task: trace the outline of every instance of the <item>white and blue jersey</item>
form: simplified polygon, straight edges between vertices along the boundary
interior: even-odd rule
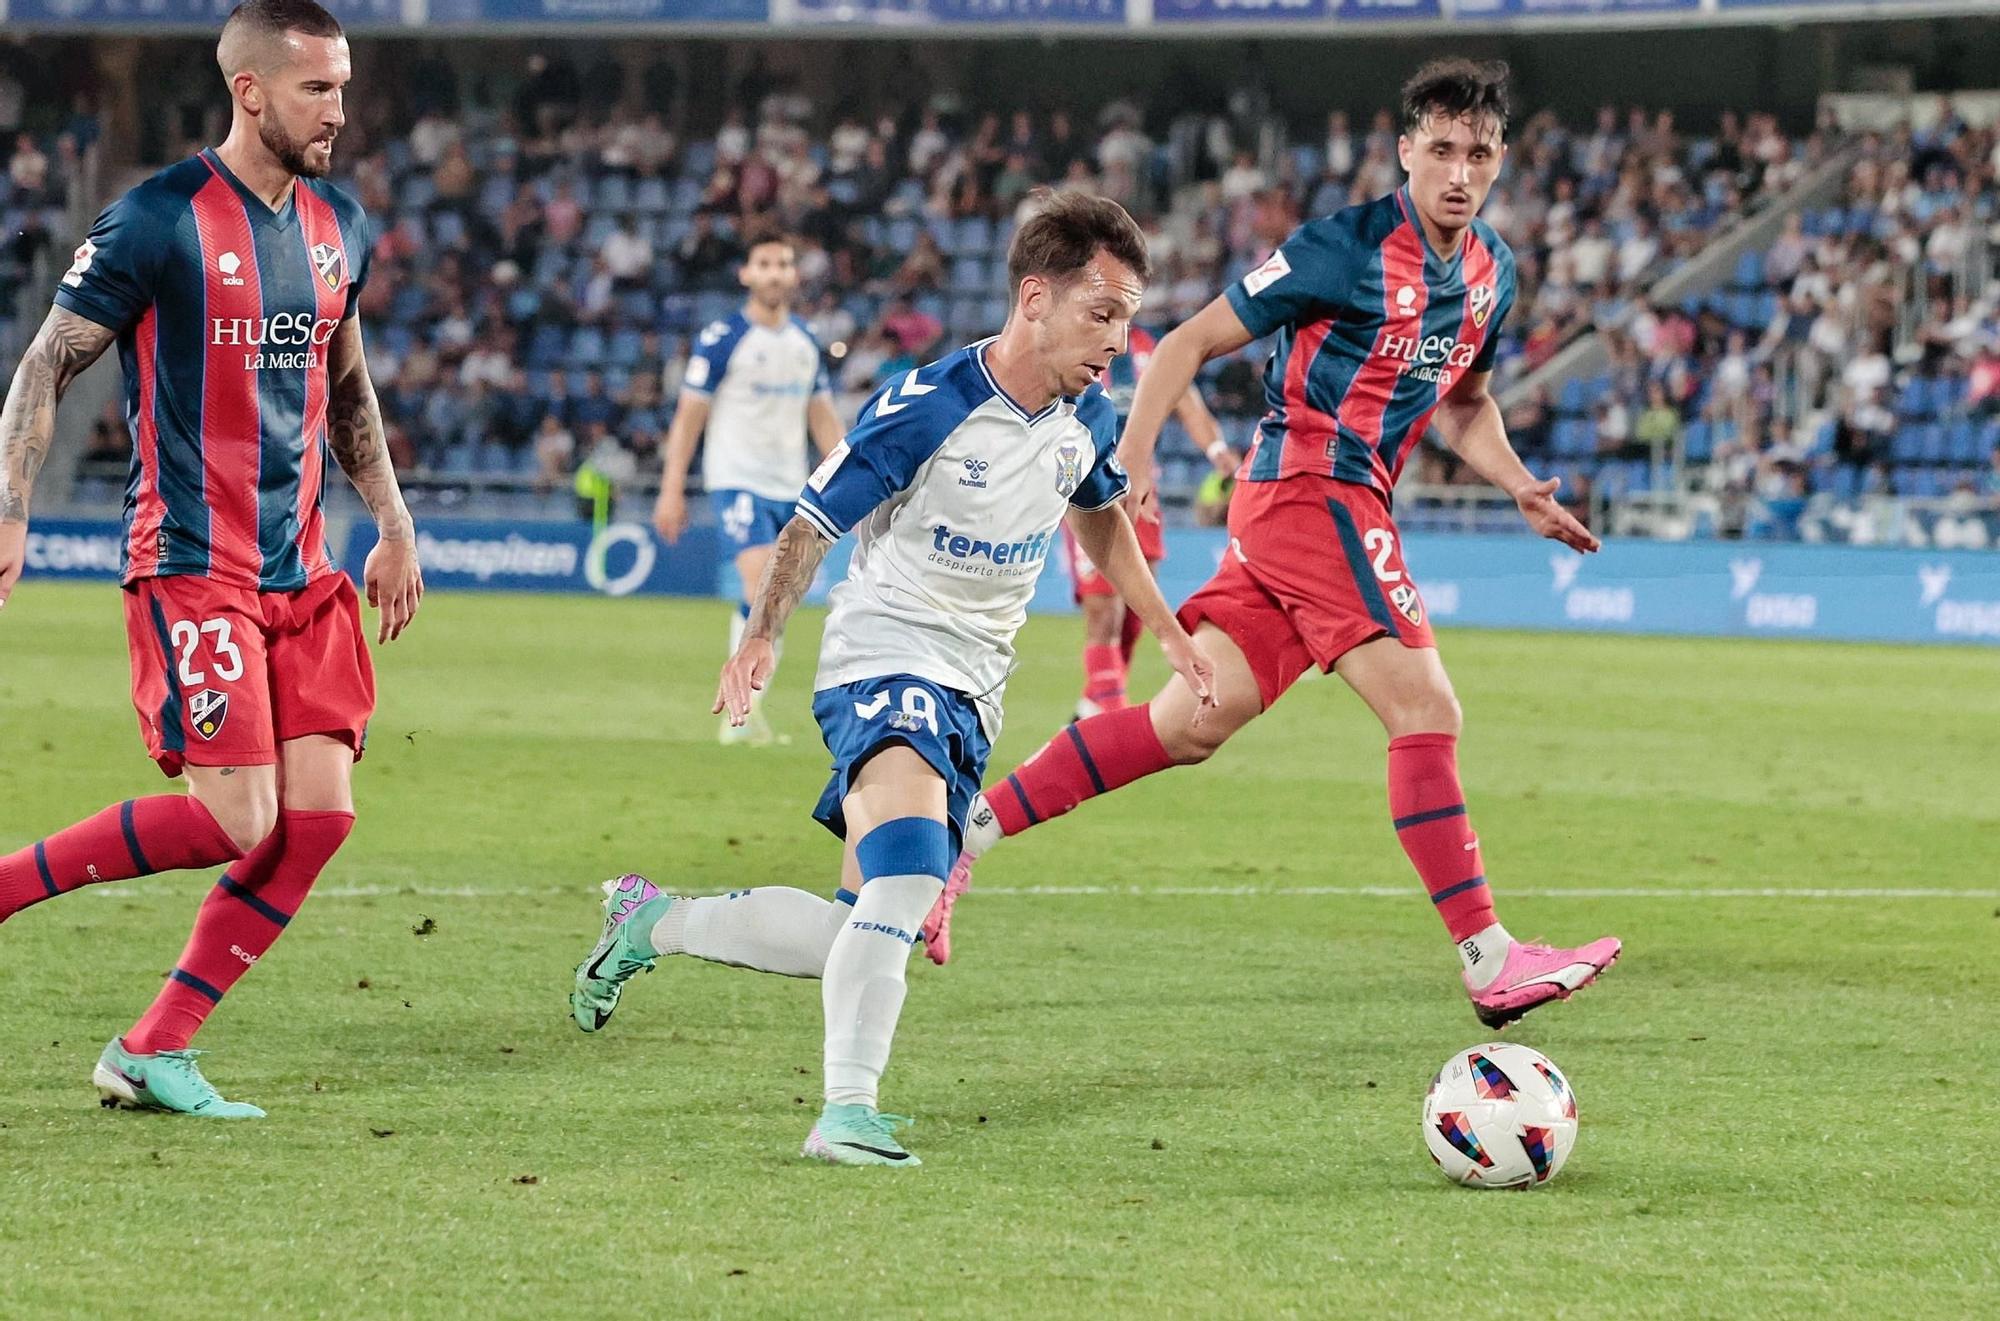
[[[771,543],[791,514],[791,505],[806,477],[808,445],[807,406],[813,397],[832,393],[818,344],[802,321],[794,317],[775,328],[758,325],[741,311],[701,331],[688,363],[682,389],[711,401],[702,454],[702,476],[726,538],[738,548]]]
[[[834,777],[815,816],[841,834],[838,806],[854,770],[887,742],[907,743],[945,779],[955,835],[984,772],[986,756],[1001,727],[1003,687],[1014,660],[1014,640],[1069,509],[1104,509],[1122,497],[1128,484],[1115,456],[1118,425],[1114,406],[1096,387],[1028,414],[996,384],[983,359],[989,339],[893,380],[867,403],[854,430],[811,476],[798,498],[797,513],[831,540],[853,530],[858,538],[846,579],[834,588],[821,648],[814,709],[834,762]]]

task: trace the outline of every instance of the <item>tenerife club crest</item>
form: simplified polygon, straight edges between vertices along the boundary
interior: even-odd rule
[[[321,243],[311,246],[309,256],[320,279],[334,292],[339,292],[346,275],[344,254],[338,246],[330,243]]]
[[[1421,599],[1415,587],[1407,582],[1394,587],[1390,593],[1391,601],[1412,625],[1422,626],[1424,613]]]
[[[1469,307],[1474,327],[1483,329],[1493,308],[1495,300],[1494,289],[1489,285],[1482,285],[1472,289],[1469,294]]]
[[[1058,493],[1066,499],[1073,495],[1081,483],[1084,473],[1084,448],[1081,443],[1071,440],[1060,444],[1055,451]]]

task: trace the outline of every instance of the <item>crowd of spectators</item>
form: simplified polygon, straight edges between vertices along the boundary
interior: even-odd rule
[[[358,127],[342,142],[345,177],[376,225],[373,274],[362,301],[373,370],[399,466],[442,489],[496,485],[559,504],[580,464],[641,480],[655,470],[692,336],[739,305],[737,234],[773,222],[798,237],[802,313],[825,349],[848,412],[878,382],[951,344],[995,331],[1007,312],[1005,244],[1036,186],[1069,183],[1118,197],[1146,226],[1156,266],[1143,319],[1162,329],[1193,313],[1305,218],[1379,195],[1399,184],[1393,120],[1336,112],[1306,133],[1244,96],[1225,113],[1150,123],[1135,103],[1115,100],[1086,110],[982,110],[946,98],[866,114],[822,108],[777,90],[706,125],[688,125],[631,97],[587,106],[547,97],[498,109],[462,109],[440,94],[405,126]],[[1735,509],[1817,489],[1942,494],[1996,462],[1981,413],[2000,392],[2000,348],[1991,293],[1966,275],[1994,211],[1994,135],[1948,115],[1933,129],[1866,140],[1839,205],[1794,217],[1768,252],[1748,254],[1723,292],[1672,306],[1647,297],[1649,287],[1846,144],[1830,127],[1788,136],[1770,114],[1724,115],[1710,133],[1684,133],[1672,112],[1604,107],[1585,125],[1533,113],[1513,127],[1508,165],[1483,214],[1515,248],[1522,286],[1502,343],[1502,386],[1593,329],[1605,333],[1607,372],[1531,398],[1509,416],[1519,447],[1581,492],[1646,490],[1671,474],[1727,496]],[[1256,345],[1210,369],[1204,383],[1231,439],[1243,445],[1261,408]],[[1201,457],[1170,433],[1166,489],[1190,496],[1202,477]],[[1420,475],[1432,481],[1469,480],[1443,453],[1427,453]]]

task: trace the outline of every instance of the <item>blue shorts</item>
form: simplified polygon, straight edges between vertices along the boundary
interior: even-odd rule
[[[709,493],[724,542],[736,552],[775,543],[782,528],[795,516],[795,501],[769,499],[741,490],[717,490]]]
[[[900,743],[919,753],[944,780],[947,790],[947,822],[954,852],[961,846],[963,827],[973,799],[981,787],[990,748],[972,697],[930,680],[905,674],[865,680],[822,690],[814,694],[813,711],[833,760],[833,773],[812,815],[838,837],[847,838],[843,803],[859,770],[875,753]]]

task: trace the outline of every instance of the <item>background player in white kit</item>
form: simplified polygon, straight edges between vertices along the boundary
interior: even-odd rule
[[[1008,256],[1016,302],[1003,333],[896,379],[866,405],[852,437],[812,475],[777,545],[739,649],[724,668],[715,710],[742,722],[774,665],[774,644],[832,542],[853,529],[858,539],[847,579],[833,591],[813,705],[833,761],[833,775],[813,815],[845,841],[841,889],[834,902],[785,886],[690,900],[666,895],[637,874],[608,883],[604,935],[576,972],[571,1011],[586,1032],[604,1026],[627,978],[674,952],[791,976],[823,977],[825,1105],[802,1154],[840,1164],[917,1165],[894,1135],[903,1120],[877,1111],[877,1091],[905,994],[907,954],[953,860],[1001,713],[1001,696],[1035,583],[1067,515],[1081,545],[1160,640],[1168,660],[1206,704],[1213,670],[1162,600],[1120,501],[1128,483],[1115,458],[1117,416],[1098,384],[1125,342],[1148,275],[1144,237],[1121,207],[1100,197],[1057,193],[1017,233]]]
[[[729,651],[736,652],[750,611],[749,596],[762,578],[774,541],[791,516],[807,471],[807,432],[822,456],[832,452],[844,436],[818,343],[791,308],[799,281],[792,241],[774,230],[750,233],[738,278],[750,294],[741,312],[705,327],[693,348],[666,442],[662,483],[654,515],[655,528],[672,545],[689,525],[685,483],[695,447],[707,434],[702,453],[703,485],[714,508],[724,545],[733,551],[744,597],[731,618]],[[723,721],[719,736],[724,743],[769,743],[772,735],[761,711],[761,692],[745,722]]]

